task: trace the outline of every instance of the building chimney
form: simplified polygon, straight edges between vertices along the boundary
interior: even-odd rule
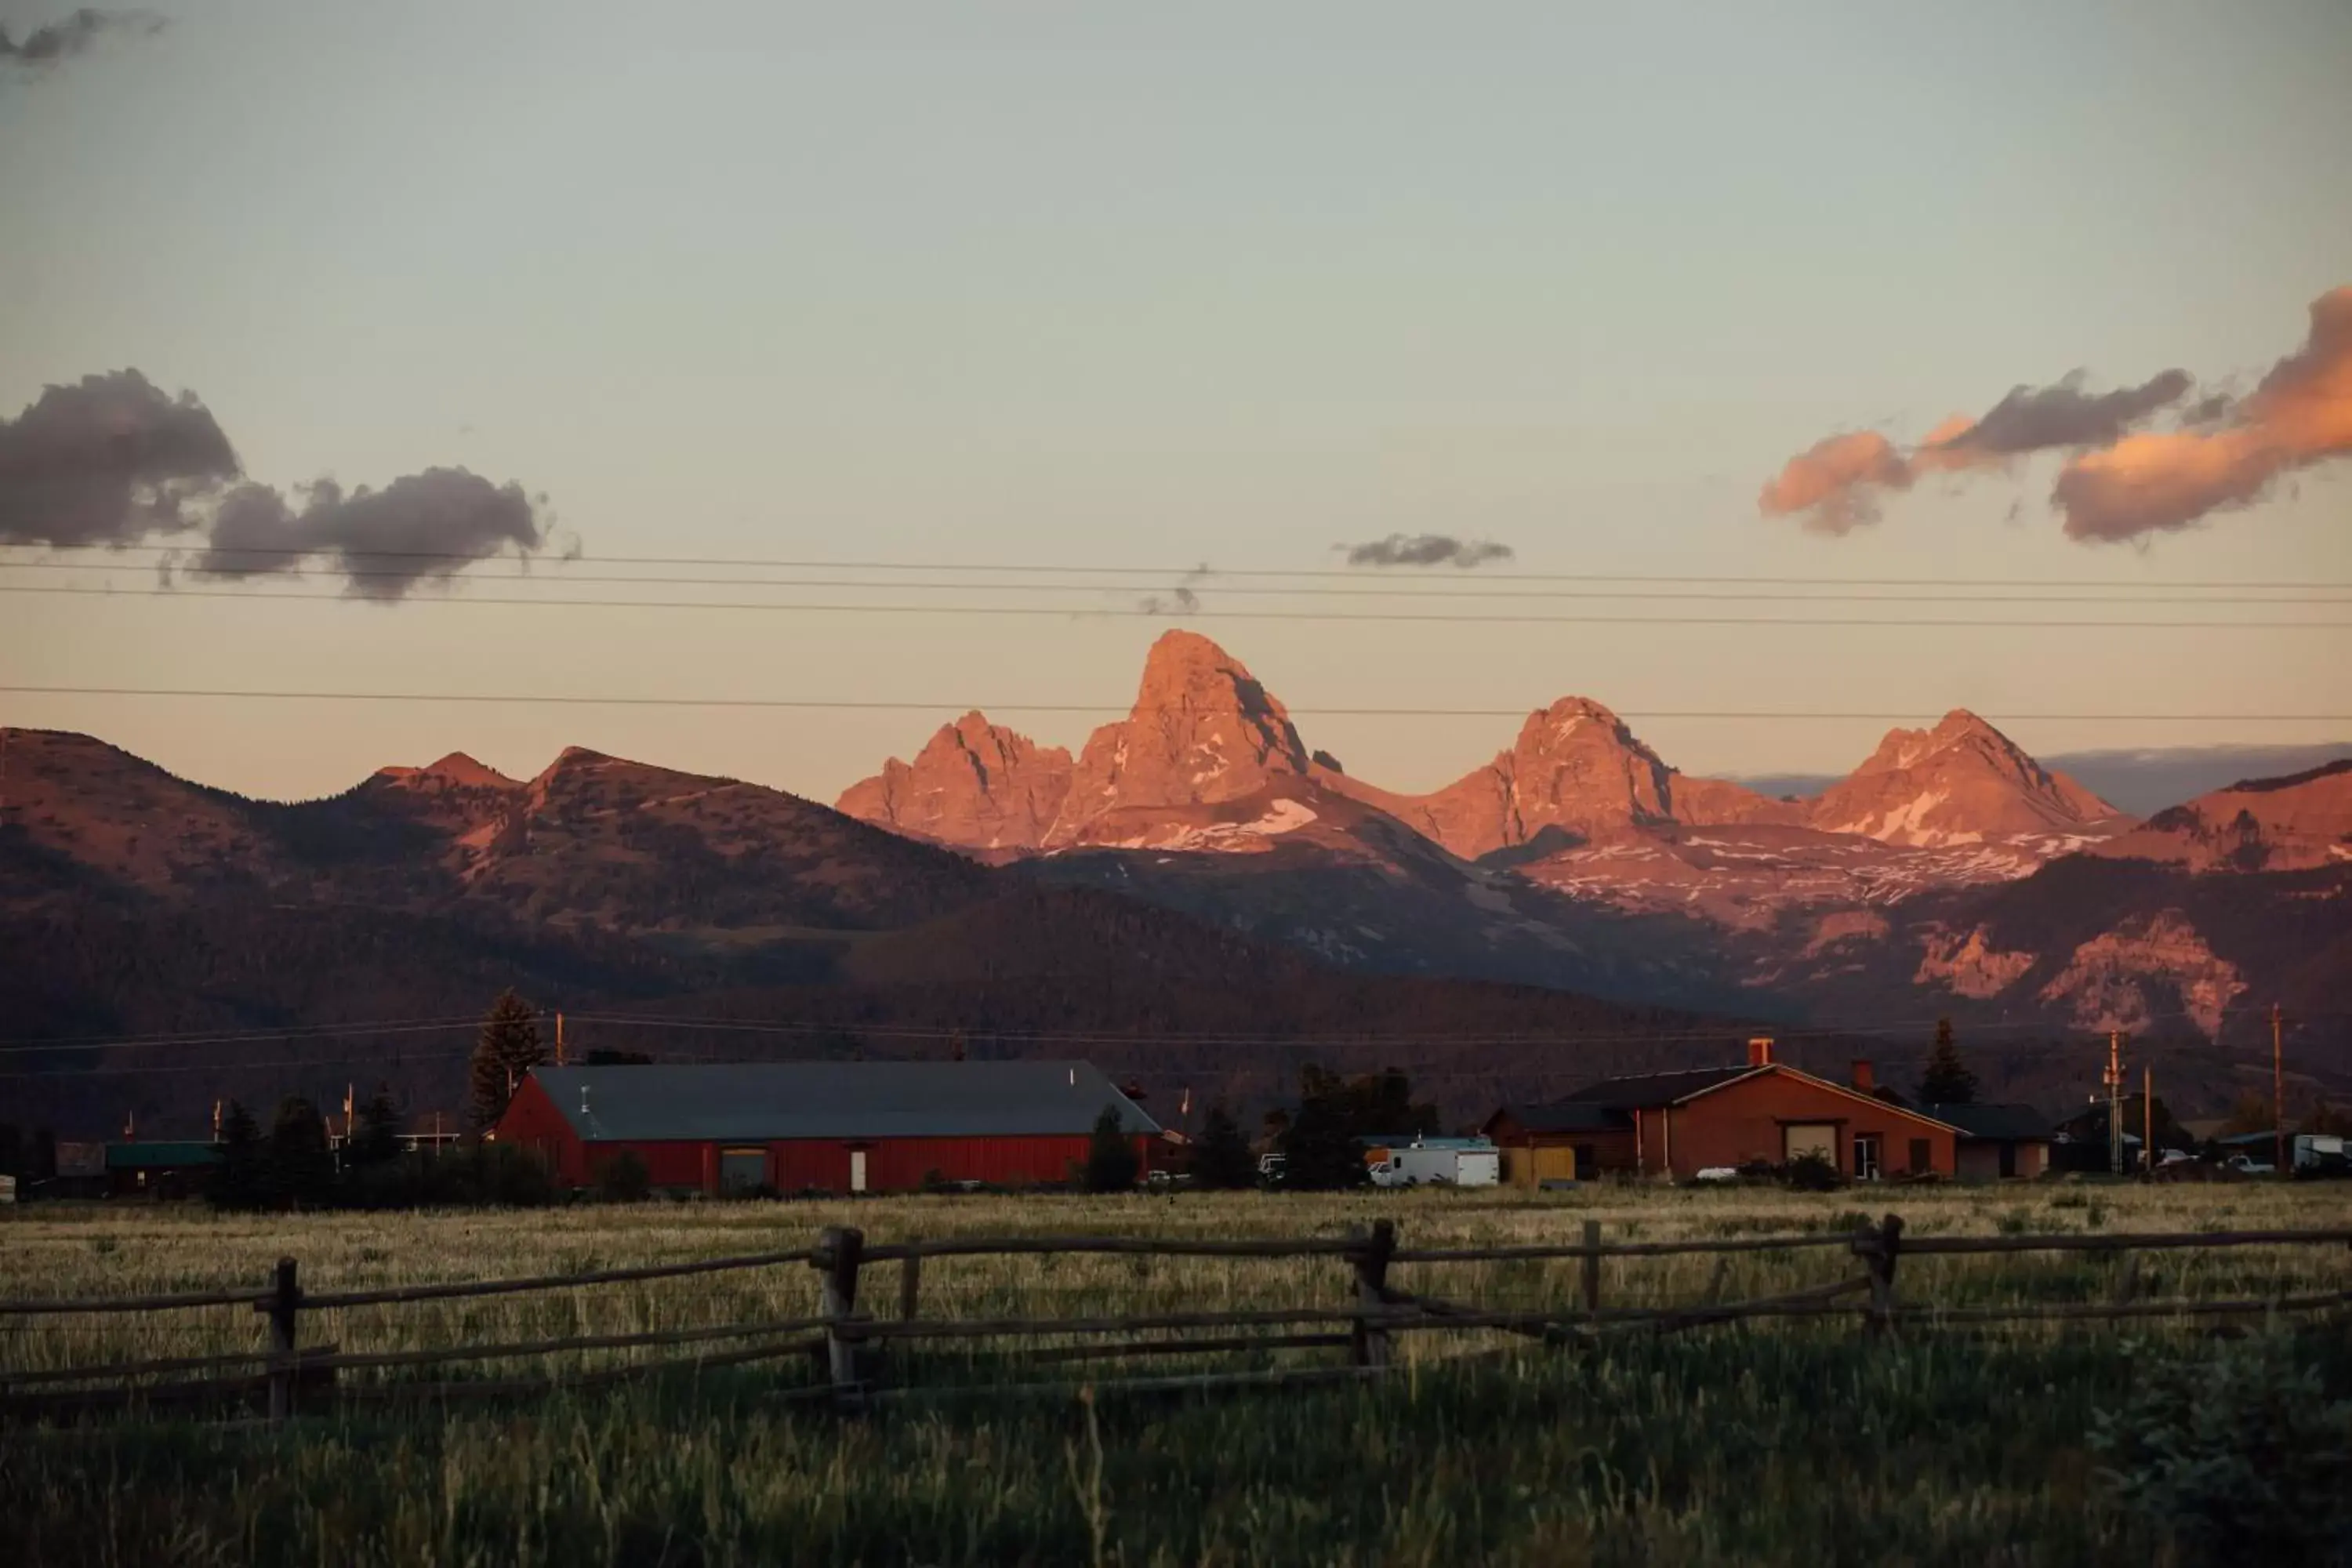
[[[1752,1037],[1748,1043],[1748,1064],[1751,1068],[1771,1065],[1773,1058],[1773,1040],[1771,1037]]]
[[[1865,1094],[1874,1093],[1875,1089],[1874,1066],[1869,1058],[1856,1058],[1852,1061],[1851,1073],[1851,1086],[1858,1092]]]

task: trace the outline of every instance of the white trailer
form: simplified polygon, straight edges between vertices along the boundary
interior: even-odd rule
[[[2352,1167],[2352,1142],[2341,1136],[2320,1134],[2298,1134],[2294,1138],[2292,1147],[2292,1165],[2294,1173],[2302,1175],[2344,1173]]]
[[[1391,1187],[1434,1184],[1476,1187],[1498,1185],[1501,1174],[1500,1151],[1491,1144],[1444,1142],[1391,1147],[1386,1158],[1368,1165],[1371,1181],[1378,1186]]]

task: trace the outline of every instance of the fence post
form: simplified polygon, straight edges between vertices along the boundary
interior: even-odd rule
[[[837,1405],[853,1403],[857,1393],[856,1342],[844,1331],[856,1310],[863,1242],[862,1230],[853,1227],[827,1226],[822,1233],[811,1264],[824,1273],[821,1312],[826,1320],[827,1368]]]
[[[920,1278],[920,1255],[910,1253],[902,1260],[899,1298],[899,1317],[903,1321],[917,1317]]]
[[[1376,1222],[1368,1232],[1358,1226],[1352,1237],[1358,1245],[1349,1255],[1357,1274],[1359,1311],[1374,1314],[1388,1310],[1386,1275],[1397,1242],[1393,1222],[1384,1218]],[[1354,1365],[1380,1370],[1388,1367],[1390,1356],[1390,1337],[1385,1328],[1358,1318],[1351,1327],[1351,1350]]]
[[[1582,1289],[1584,1309],[1588,1317],[1598,1317],[1601,1299],[1601,1280],[1600,1247],[1601,1228],[1600,1221],[1588,1219],[1583,1223]]]
[[[1875,1231],[1866,1230],[1857,1240],[1855,1249],[1864,1255],[1870,1279],[1870,1302],[1866,1321],[1866,1331],[1874,1336],[1888,1334],[1894,1330],[1896,1308],[1895,1279],[1904,1222],[1899,1215],[1888,1213]]]
[[[296,1259],[288,1258],[278,1260],[271,1279],[271,1297],[256,1304],[256,1310],[268,1318],[270,1340],[268,1381],[268,1415],[271,1422],[282,1422],[292,1414],[296,1376],[295,1360],[301,1295]]]

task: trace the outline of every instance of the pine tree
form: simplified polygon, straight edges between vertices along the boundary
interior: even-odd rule
[[[400,1151],[399,1140],[403,1119],[387,1086],[381,1085],[360,1109],[355,1131],[350,1145],[350,1157],[353,1164],[380,1164],[396,1158]]]
[[[325,1121],[313,1103],[299,1097],[289,1097],[280,1102],[269,1138],[268,1153],[270,1184],[278,1199],[298,1209],[323,1206],[332,1197],[335,1172]]]
[[[1207,1189],[1231,1190],[1254,1186],[1257,1173],[1249,1143],[1222,1100],[1209,1110],[1199,1142],[1194,1148],[1192,1168],[1196,1184]]]
[[[1974,1103],[1978,1081],[1976,1076],[1962,1061],[1957,1049],[1949,1018],[1938,1019],[1935,1042],[1918,1085],[1918,1096],[1922,1103],[1953,1105]]]
[[[1085,1169],[1085,1185],[1090,1193],[1113,1193],[1132,1190],[1139,1176],[1139,1160],[1118,1106],[1107,1104],[1097,1118],[1091,1131],[1089,1152]]]
[[[546,1060],[532,1007],[510,989],[500,994],[485,1020],[471,1060],[470,1078],[472,1110],[477,1124],[488,1128],[502,1116],[513,1092],[528,1071]]]
[[[267,1159],[258,1125],[252,1114],[239,1101],[230,1100],[222,1121],[219,1148],[220,1161],[215,1171],[209,1194],[212,1205],[218,1209],[239,1212],[262,1208],[268,1201]]]

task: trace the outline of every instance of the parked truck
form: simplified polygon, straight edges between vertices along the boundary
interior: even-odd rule
[[[1412,1143],[1370,1150],[1368,1169],[1373,1184],[1385,1187],[1440,1184],[1470,1187],[1495,1186],[1501,1181],[1501,1151],[1485,1139],[1420,1139]]]

